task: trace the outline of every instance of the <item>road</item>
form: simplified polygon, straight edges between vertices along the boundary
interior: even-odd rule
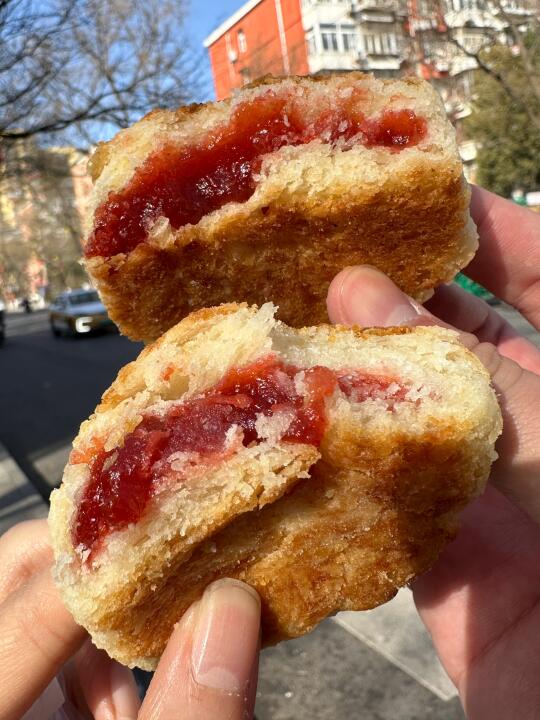
[[[75,338],[54,338],[50,332],[47,312],[36,312],[29,315],[7,315],[6,342],[0,350],[0,440],[43,496],[47,498],[51,489],[60,481],[69,446],[81,423],[93,411],[101,396],[122,366],[137,356],[142,346],[116,334],[108,334]]]
[[[436,659],[429,639],[415,613],[409,590],[402,590],[393,601],[380,608],[364,613],[344,613],[324,622],[312,635],[263,651],[257,701],[257,716],[259,720],[404,720],[463,720],[463,715],[453,687]],[[76,339],[54,339],[49,330],[45,312],[8,317],[6,343],[0,350],[0,441],[44,498],[60,480],[71,442],[80,424],[91,412],[121,366],[136,357],[142,347],[114,334]],[[540,347],[540,337],[512,309],[501,307],[501,313]],[[4,511],[2,526],[2,505],[10,495],[0,493],[0,531],[15,515]],[[37,499],[38,508],[35,513],[43,515],[47,509]]]

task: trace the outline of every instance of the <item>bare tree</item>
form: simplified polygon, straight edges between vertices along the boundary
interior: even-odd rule
[[[0,0],[0,293],[26,293],[28,284],[27,269],[32,257],[45,262],[53,290],[83,279],[77,261],[80,254],[80,217],[74,205],[73,151],[60,152],[51,145],[75,145],[85,151],[94,143],[129,125],[154,107],[173,107],[186,103],[201,92],[200,57],[192,51],[183,31],[187,8],[185,0],[15,0]]]
[[[534,128],[540,129],[540,0],[521,0],[517,3],[506,0],[479,0],[474,6],[460,12],[471,14],[470,20],[453,22],[458,13],[448,12],[449,7],[443,5],[444,0],[430,0],[428,4],[433,36],[445,41],[460,55],[471,60],[473,66],[499,84],[517,111],[525,113]],[[512,73],[499,62],[500,57],[497,50],[502,44],[511,48],[516,63],[527,80],[526,87],[516,88],[512,80]],[[481,28],[481,38],[477,43],[471,36]]]
[[[88,139],[93,139],[116,128],[128,126],[135,119],[154,107],[180,105],[194,96],[197,83],[197,61],[182,33],[187,6],[183,0],[50,0],[45,3],[38,0],[0,0],[0,142],[4,142],[33,135],[75,130]]]
[[[77,205],[77,194],[76,183],[85,180],[76,176],[78,166],[86,161],[86,156],[70,148],[43,148],[38,146],[34,138],[24,138],[8,147],[5,163],[10,169],[10,175],[2,179],[2,205],[0,209],[0,278],[4,287],[0,289],[4,294],[27,295],[29,290],[29,278],[28,273],[31,263],[38,260],[46,264],[50,292],[54,293],[68,285],[79,285],[84,279],[84,273],[79,263],[80,256],[81,220]]]

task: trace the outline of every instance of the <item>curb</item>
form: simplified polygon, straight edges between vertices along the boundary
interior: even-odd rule
[[[2,534],[12,526],[21,521],[26,520],[46,517],[48,512],[48,505],[43,499],[9,453],[5,447],[0,441],[0,534]]]

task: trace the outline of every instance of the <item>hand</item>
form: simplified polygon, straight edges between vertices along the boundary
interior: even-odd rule
[[[492,469],[492,487],[463,513],[459,536],[443,553],[435,567],[416,582],[413,588],[416,605],[447,671],[457,688],[469,720],[501,720],[538,718],[540,698],[540,504],[540,350],[520,335],[483,301],[454,286],[441,286],[424,309],[405,295],[384,275],[370,267],[344,269],[333,281],[328,296],[329,315],[333,322],[358,326],[423,325],[452,325],[465,332],[460,337],[487,366],[498,394],[504,418],[504,430],[497,446],[499,459]],[[521,311],[536,328],[540,328],[540,217],[481,189],[473,187],[472,212],[480,234],[480,248],[466,274]]]
[[[45,521],[30,521],[14,527],[0,538],[0,720],[18,720],[33,704],[58,674],[67,699],[66,709],[68,717],[94,718],[98,720],[165,720],[181,718],[192,720],[244,719],[252,716],[255,699],[259,643],[260,605],[258,596],[251,588],[237,581],[222,580],[212,584],[200,600],[189,609],[172,634],[141,707],[132,673],[92,645],[83,629],[77,625],[62,604],[51,577],[52,554]],[[34,717],[41,720],[44,711],[37,711]]]

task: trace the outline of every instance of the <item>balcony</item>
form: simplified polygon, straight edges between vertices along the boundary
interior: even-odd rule
[[[496,13],[486,12],[476,9],[462,9],[457,11],[453,10],[445,14],[444,21],[448,28],[453,29],[463,27],[472,27],[488,29],[500,32],[504,29],[505,24],[501,19],[496,16]]]
[[[394,0],[356,0],[351,3],[351,7],[350,14],[356,21],[361,22],[372,21],[370,22],[390,23],[395,22],[399,8],[399,4]]]
[[[403,59],[403,54],[399,42],[394,34],[386,33],[363,33],[359,42],[358,57],[361,63],[366,59],[370,62],[377,59],[386,58],[393,60],[397,58]]]
[[[309,70],[311,74],[318,74],[328,72],[345,72],[358,69],[358,67],[355,56],[337,53],[318,53],[309,56],[308,60],[309,66]]]
[[[393,71],[398,72],[401,67],[401,60],[399,57],[381,56],[361,56],[359,63],[361,70],[366,72],[385,71]]]
[[[394,13],[398,8],[398,3],[394,0],[354,0],[351,4],[351,13],[353,14],[366,11],[374,11]]]

